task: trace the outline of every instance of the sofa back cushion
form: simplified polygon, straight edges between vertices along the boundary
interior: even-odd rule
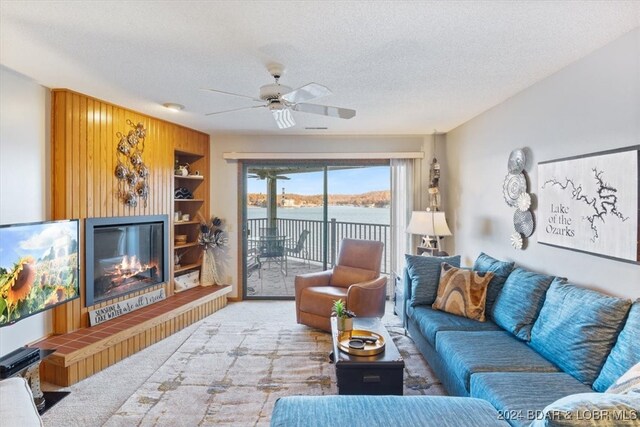
[[[432,306],[434,309],[444,311],[456,315],[483,322],[485,321],[485,305],[487,288],[490,281],[493,277],[493,273],[487,272],[477,272],[454,267],[446,263],[442,263],[441,269],[440,280],[436,299]]]
[[[494,274],[494,276],[490,283],[487,291],[486,304],[486,312],[491,314],[493,305],[505,282],[514,267],[514,263],[510,262],[500,261],[484,253],[481,253],[476,260],[473,266],[473,270],[479,272],[490,272]]]
[[[634,365],[640,363],[640,298],[632,306],[625,324],[619,335],[616,343],[608,357],[598,377],[593,385],[594,390],[602,392],[606,390]]]
[[[331,286],[348,287],[353,284],[366,282],[377,278],[378,274],[377,272],[353,267],[349,267],[340,265],[336,265],[333,270],[333,273],[330,280]]]
[[[631,305],[630,301],[614,297],[558,281],[554,281],[547,292],[545,301],[539,316],[532,329],[530,345],[544,357],[578,380],[588,385],[593,384],[616,340]]]
[[[431,305],[435,300],[440,279],[441,264],[445,262],[455,267],[460,267],[460,256],[439,257],[423,256],[415,256],[406,254],[405,257],[407,272],[411,282],[411,292],[410,305],[415,307],[421,305]]]
[[[493,306],[491,315],[496,324],[515,335],[519,339],[529,341],[531,337],[531,329],[542,308],[547,290],[555,277],[529,271],[523,268],[516,267],[508,277]]]

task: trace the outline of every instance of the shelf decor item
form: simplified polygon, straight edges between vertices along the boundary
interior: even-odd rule
[[[216,284],[222,284],[222,280],[218,271],[216,264],[214,249],[220,248],[227,245],[228,239],[222,229],[222,220],[217,217],[212,217],[209,222],[202,222],[200,226],[200,233],[198,239],[198,243],[204,250],[200,281],[202,286],[210,286]]]
[[[147,181],[149,174],[149,169],[145,164],[142,157],[145,147],[146,130],[142,122],[135,124],[127,118],[126,122],[132,129],[125,135],[119,131],[115,134],[119,139],[116,150],[117,162],[114,173],[118,181],[118,198],[126,205],[130,207],[136,207],[140,198],[143,202],[146,209],[149,195],[149,185]]]

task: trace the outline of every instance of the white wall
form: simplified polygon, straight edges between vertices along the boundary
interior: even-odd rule
[[[211,190],[212,194],[211,213],[225,219],[229,238],[229,247],[219,261],[222,265],[227,284],[232,284],[233,288],[231,296],[241,296],[239,287],[237,250],[239,246],[238,233],[239,195],[238,182],[238,162],[226,160],[222,158],[224,152],[350,152],[426,152],[426,158],[430,159],[432,137],[414,136],[267,136],[211,135],[211,172],[212,180]],[[424,183],[428,178],[428,170],[418,170],[417,180]],[[428,162],[420,162],[424,165],[428,168]]]
[[[563,275],[574,283],[622,297],[640,298],[640,266],[538,244],[534,233],[526,250],[516,251],[510,247],[509,237],[512,232],[512,211],[503,200],[502,186],[510,150],[527,146],[533,154],[527,171],[530,178],[530,191],[535,192],[537,187],[537,162],[640,144],[640,28],[632,32],[563,69],[450,132],[446,141],[449,177],[447,210],[455,241],[456,251],[462,255],[464,264],[470,265],[482,250],[500,259],[510,259],[525,267],[552,274]]]
[[[47,206],[50,186],[48,156],[50,120],[50,98],[49,91],[31,80],[0,65],[0,223],[4,224],[47,220]],[[52,316],[50,312],[45,312],[20,321],[15,324],[0,329],[0,355],[4,355],[18,347],[37,340],[51,333],[52,329]]]

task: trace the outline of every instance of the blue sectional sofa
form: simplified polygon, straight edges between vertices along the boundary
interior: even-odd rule
[[[412,268],[411,259],[404,278],[404,326],[450,395],[458,397],[403,397],[371,396],[289,397],[277,401],[272,420],[272,426],[312,425],[332,425],[330,421],[336,413],[352,416],[371,410],[376,414],[376,422],[361,425],[487,426],[572,425],[640,425],[640,395],[623,396],[601,394],[623,374],[640,361],[640,299],[634,303],[569,284],[565,279],[532,272],[481,253],[473,270],[494,272],[494,277],[489,285],[486,307],[487,321],[481,322],[454,315],[431,308],[434,278],[432,269]],[[596,402],[605,410],[623,410],[633,418],[620,423],[605,419],[593,424],[574,420],[549,420],[549,405],[573,395],[589,402]],[[418,282],[432,280],[427,290]],[[310,414],[322,421],[310,424]],[[441,417],[445,411],[451,415]]]

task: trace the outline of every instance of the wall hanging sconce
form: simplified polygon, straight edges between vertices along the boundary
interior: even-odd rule
[[[134,124],[132,121],[127,119],[126,123],[133,128],[125,135],[120,132],[115,133],[119,140],[117,146],[116,152],[117,156],[117,164],[115,168],[115,175],[118,180],[118,198],[126,205],[130,207],[136,207],[140,198],[143,202],[146,209],[149,192],[149,186],[147,181],[149,176],[149,169],[145,164],[142,157],[145,147],[146,130],[143,123]]]

